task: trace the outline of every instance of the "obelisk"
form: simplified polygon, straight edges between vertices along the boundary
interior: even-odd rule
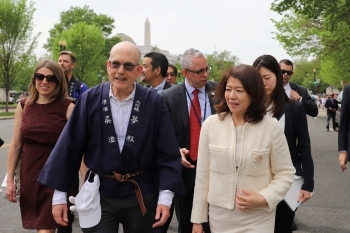
[[[148,19],[148,16],[145,23],[145,28],[144,41],[144,45],[147,46],[151,46],[151,42],[150,23]]]

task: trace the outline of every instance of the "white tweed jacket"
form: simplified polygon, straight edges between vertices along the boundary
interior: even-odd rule
[[[266,200],[268,204],[266,211],[275,211],[276,206],[284,197],[294,179],[295,170],[292,163],[286,139],[283,131],[276,119],[265,116],[262,121],[256,124],[247,123],[244,125],[243,132],[242,148],[239,168],[236,172],[235,155],[235,150],[236,136],[234,124],[230,113],[223,120],[219,120],[218,115],[211,115],[203,124],[200,135],[195,187],[191,222],[196,223],[208,222],[208,204],[228,209],[234,209],[236,190],[246,189],[260,193]]]

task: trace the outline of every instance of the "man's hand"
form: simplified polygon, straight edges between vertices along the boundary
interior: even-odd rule
[[[296,91],[292,90],[291,90],[290,94],[290,98],[296,101],[299,101],[301,97]]]
[[[162,204],[158,204],[156,209],[155,222],[152,227],[154,228],[159,227],[165,224],[170,215],[170,208],[167,206]]]
[[[52,213],[57,224],[59,224],[63,226],[68,226],[68,211],[67,204],[61,204],[57,205],[53,205],[52,208]]]
[[[348,162],[348,155],[346,151],[342,152],[340,152],[339,155],[339,159],[340,167],[343,172],[347,169],[346,165]]]
[[[190,163],[187,159],[188,158],[186,158],[189,153],[189,152],[190,151],[185,148],[180,148],[180,153],[182,158],[181,163],[184,167],[188,168],[192,168],[192,169],[196,167]]]

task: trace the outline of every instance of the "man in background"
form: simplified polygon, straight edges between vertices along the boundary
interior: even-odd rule
[[[73,76],[73,69],[75,68],[76,64],[76,58],[74,54],[72,52],[68,51],[62,51],[59,53],[59,57],[58,62],[66,75],[68,84],[68,95],[72,98],[75,103],[79,98],[88,88],[86,84],[81,82]]]
[[[326,100],[325,107],[327,110],[327,123],[326,128],[328,132],[329,130],[329,123],[331,118],[332,120],[332,124],[333,128],[330,130],[333,131],[333,130],[335,131],[337,130],[336,119],[335,121],[336,112],[338,109],[338,102],[335,98],[335,95],[332,93],[331,93],[329,98]]]
[[[167,73],[168,65],[168,61],[165,55],[161,53],[157,52],[150,52],[145,55],[142,64],[143,69],[141,79],[145,82],[149,84],[146,86],[156,91],[160,94],[163,90],[168,88],[172,85],[167,82],[166,81],[165,77]]]
[[[290,60],[286,59],[284,59],[279,62],[282,71],[283,77],[283,83],[285,91],[288,97],[293,100],[298,101],[303,103],[307,115],[309,115],[315,118],[318,114],[318,108],[314,100],[313,101],[308,93],[307,89],[299,85],[291,83],[290,80],[293,75],[293,64]]]
[[[185,195],[175,197],[174,201],[176,214],[179,222],[178,232],[185,233],[192,232],[192,224],[190,220],[192,208],[195,182],[197,157],[198,157],[198,146],[200,130],[202,124],[210,115],[215,114],[212,97],[213,97],[212,91],[216,83],[208,80],[209,73],[211,70],[211,65],[209,65],[203,53],[195,49],[191,48],[184,52],[181,59],[182,74],[185,76],[185,81],[162,92],[163,99],[169,111],[175,131],[179,147],[181,148],[181,153],[182,159],[181,163],[183,167],[182,173],[182,177],[185,188]],[[206,233],[210,232],[209,223],[203,223],[203,228]]]
[[[68,87],[68,95],[72,98],[74,103],[78,100],[83,93],[88,89],[87,85],[76,79],[73,75],[73,69],[75,68],[76,64],[76,58],[74,54],[72,52],[68,51],[62,51],[59,53],[59,57],[58,62],[65,74],[67,79]],[[69,223],[67,227],[61,227],[57,229],[57,233],[72,233],[72,224],[74,220],[75,216],[73,211],[69,211]],[[78,195],[79,189],[79,176],[77,176],[74,185],[74,196]]]
[[[168,83],[175,85],[176,83],[177,72],[177,68],[174,65],[170,64],[169,63],[167,72],[166,77],[166,79]]]

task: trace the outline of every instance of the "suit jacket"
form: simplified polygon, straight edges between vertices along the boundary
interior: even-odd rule
[[[173,84],[171,84],[167,82],[165,82],[164,89],[163,90],[167,89],[173,86],[171,85]]]
[[[338,101],[335,99],[333,99],[333,104],[331,98],[328,98],[326,101],[325,106],[327,110],[327,115],[330,114],[334,114],[337,112],[329,109],[330,108],[337,110],[338,108]]]
[[[308,93],[307,89],[301,86],[290,82],[290,87],[291,85],[292,90],[296,91],[302,98],[302,102],[305,108],[306,114],[312,116],[312,117],[316,117],[318,114],[318,108],[314,100],[313,101]]]
[[[167,82],[165,82],[163,90],[167,89],[173,86],[173,85]],[[147,84],[149,85],[146,85],[147,88],[151,88],[151,85]]]
[[[189,115],[188,111],[187,98],[185,88],[185,84],[184,82],[180,84],[163,91],[162,94],[165,103],[169,111],[172,121],[172,122],[178,142],[180,148],[189,148],[190,137],[189,126]],[[211,109],[212,114],[215,114],[215,110],[213,106],[213,102],[212,97],[213,99],[212,91],[217,84],[216,82],[208,81],[206,85],[206,90],[209,95],[209,98]]]
[[[338,135],[338,151],[342,151],[346,150],[349,156],[350,154],[350,136],[349,138],[350,126],[349,122],[350,116],[350,85],[348,85],[344,88],[343,93],[341,109],[340,119]]]
[[[296,175],[303,176],[304,178],[304,183],[302,189],[307,191],[312,192],[314,188],[314,167],[313,160],[311,154],[311,147],[307,120],[303,104],[299,102],[291,101],[290,106],[286,109],[285,114],[285,134],[287,141],[293,164],[296,170]]]
[[[236,165],[235,160],[236,136],[235,127],[230,113],[221,121],[217,115],[210,116],[204,123],[202,127],[199,148],[198,166],[196,177],[195,190],[191,221],[194,223],[208,222],[208,203],[212,205],[227,209],[233,209],[236,202],[235,196],[236,190],[245,189],[257,192],[263,196],[269,205],[261,208],[269,212],[275,211],[276,206],[284,197],[294,179],[295,170],[292,164],[286,140],[283,135],[283,131],[276,119],[265,116],[261,121],[255,124],[245,123],[242,138],[241,158],[240,163]],[[236,166],[240,166],[237,173]]]

